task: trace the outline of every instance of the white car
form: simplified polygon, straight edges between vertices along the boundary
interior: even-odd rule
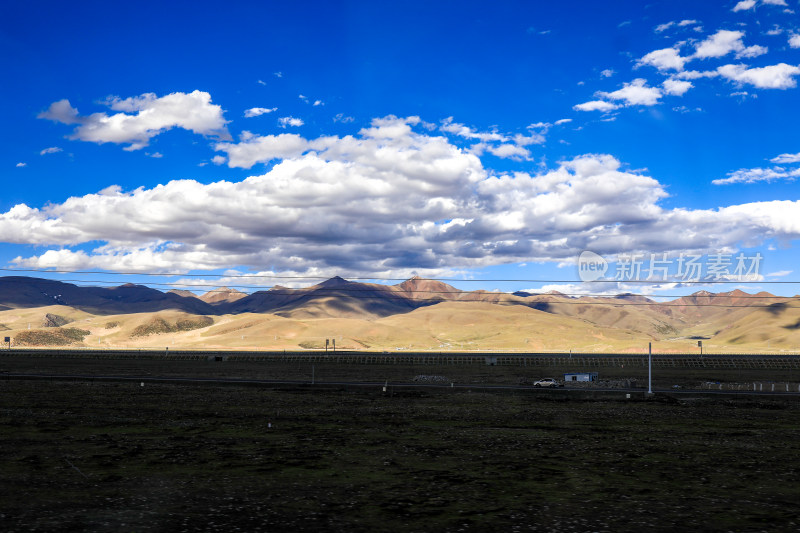
[[[552,378],[545,378],[537,381],[533,383],[533,387],[559,387],[561,386],[559,382]]]

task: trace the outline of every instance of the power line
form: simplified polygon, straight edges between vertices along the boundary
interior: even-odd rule
[[[477,279],[418,277],[418,279],[425,281],[460,282],[484,282],[539,283],[629,283],[655,285],[670,283],[687,284],[793,284],[800,285],[800,281],[771,280],[732,280],[716,279],[694,280],[632,280],[600,279],[589,281],[570,279],[557,280],[539,279]],[[13,272],[46,273],[58,273],[104,275],[170,277],[224,278],[245,279],[271,279],[282,280],[286,279],[325,280],[330,279],[329,276],[300,276],[249,274],[203,274],[180,272],[163,273],[145,272],[114,272],[50,269],[15,269],[0,267],[0,271]],[[372,277],[347,277],[350,280],[407,281],[409,278]]]

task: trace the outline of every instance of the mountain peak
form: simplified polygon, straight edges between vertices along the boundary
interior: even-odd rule
[[[247,294],[238,290],[225,287],[218,287],[209,291],[201,296],[200,299],[208,303],[232,302],[244,298]]]
[[[342,286],[352,283],[339,276],[335,276],[317,285],[319,287],[323,287],[328,288]]]
[[[400,290],[409,293],[412,299],[422,299],[429,298],[446,299],[448,295],[453,295],[463,292],[458,289],[446,283],[436,280],[422,278],[417,275],[395,286]]]

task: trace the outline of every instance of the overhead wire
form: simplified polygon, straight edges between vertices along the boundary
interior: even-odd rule
[[[600,279],[587,281],[571,279],[520,279],[455,278],[423,277],[417,276],[419,280],[428,281],[457,282],[493,282],[526,283],[637,283],[652,285],[656,285],[672,283],[685,284],[789,284],[800,285],[800,281],[774,280],[729,280],[725,279],[685,280],[678,279],[668,280],[632,280]],[[305,276],[266,274],[208,274],[181,272],[167,272],[163,273],[149,272],[126,272],[122,271],[114,272],[55,269],[14,269],[0,266],[0,271],[38,273],[57,273],[128,276],[226,278],[239,279],[251,278],[285,280],[289,279],[322,280],[330,279],[329,275]],[[353,280],[406,281],[408,277],[398,278],[374,276],[364,277],[349,276],[345,279]]]

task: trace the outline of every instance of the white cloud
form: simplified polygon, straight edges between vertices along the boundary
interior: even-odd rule
[[[40,151],[40,155],[43,155],[57,153],[63,151],[63,149],[59,147],[49,147]]]
[[[281,117],[278,121],[280,126],[284,128],[288,126],[299,127],[304,125],[304,121],[299,118],[289,116],[287,117]]]
[[[694,57],[702,59],[723,57],[731,52],[741,52],[746,49],[742,41],[744,33],[740,31],[718,30],[715,34],[709,37],[705,40],[697,44]]]
[[[597,95],[613,100],[624,101],[627,106],[640,105],[651,106],[657,104],[662,95],[661,91],[658,88],[648,87],[645,79],[638,78],[629,83],[625,83],[622,89],[608,93],[604,92],[598,92]]]
[[[644,56],[638,61],[637,65],[648,65],[656,67],[659,70],[672,70],[679,71],[683,70],[685,64],[689,58],[681,57],[678,50],[674,48],[666,48],[664,49],[656,50],[649,53]]]
[[[148,153],[144,154],[150,157],[158,159],[163,158],[163,154],[159,152],[155,152],[151,153],[147,152]]]
[[[210,161],[216,165],[220,165],[224,164],[227,160],[225,156],[219,155],[215,155]]]
[[[793,154],[785,153],[769,160],[773,163],[779,164],[796,163],[800,162],[800,153]]]
[[[227,154],[229,160],[228,165],[232,168],[250,168],[257,163],[270,161],[274,159],[285,159],[299,156],[309,149],[309,142],[297,134],[288,134],[257,136],[244,132],[240,143],[217,143],[214,148]]]
[[[747,184],[765,181],[768,182],[785,179],[792,180],[800,176],[800,169],[787,171],[779,166],[774,168],[762,168],[742,169],[729,173],[728,178],[712,180],[712,183],[716,185],[724,185],[738,183],[743,183]]]
[[[768,48],[763,46],[757,45],[752,45],[754,46],[747,47],[736,53],[735,56],[737,59],[742,58],[751,58],[766,54],[768,52]]]
[[[22,168],[28,165],[24,162],[19,162],[14,165],[18,168]]]
[[[754,8],[756,4],[756,0],[741,0],[736,4],[732,10],[734,12],[749,10]]]
[[[781,270],[783,271],[778,271],[764,275],[767,277],[784,277],[789,275],[793,273],[793,271],[791,270]]]
[[[313,106],[320,106],[325,105],[323,104],[325,103],[320,100],[316,100],[313,102]]]
[[[611,77],[616,73],[613,69],[605,69],[600,72],[600,76],[604,78]]]
[[[717,72],[727,79],[741,84],[746,83],[750,84],[758,88],[781,89],[786,89],[796,87],[796,81],[793,77],[800,74],[800,69],[796,66],[783,63],[764,67],[754,68],[749,68],[745,65],[741,64],[730,64],[721,66],[717,68]]]
[[[569,118],[564,118],[566,119],[561,119],[554,122],[555,125],[562,125],[573,121]]]
[[[692,83],[688,81],[676,80],[671,78],[666,80],[662,84],[666,93],[672,95],[681,96],[686,93],[689,89],[693,87]]]
[[[719,76],[719,73],[715,71],[697,71],[691,70],[677,73],[672,76],[674,78],[689,80],[704,78],[713,78]]]
[[[509,158],[515,160],[525,160],[530,159],[530,152],[526,149],[522,147],[522,144],[501,144],[494,146],[489,146],[488,151],[494,155],[501,158]]]
[[[774,5],[787,7],[787,3],[783,0],[762,0],[762,3],[766,5]]]
[[[165,271],[225,268],[233,264],[279,273],[333,272],[351,275],[477,267],[503,263],[570,260],[587,248],[602,254],[642,250],[652,252],[711,250],[774,239],[800,237],[799,201],[756,202],[708,210],[663,207],[658,204],[668,195],[661,184],[650,176],[626,170],[614,156],[586,154],[535,174],[487,172],[478,158],[453,145],[446,137],[416,133],[411,127],[420,123],[418,118],[383,117],[353,136],[297,139],[306,150],[281,159],[268,172],[238,181],[202,182],[178,179],[158,186],[125,191],[116,186],[35,209],[20,203],[0,215],[0,233],[4,241],[45,246],[44,252],[14,260],[16,265],[40,268],[58,266],[138,271]],[[249,134],[239,143],[220,143],[231,157],[242,147],[265,138]],[[94,249],[73,246],[99,242]]]
[[[269,108],[256,107],[245,110],[244,117],[249,118],[260,116],[266,114],[271,113],[277,110],[277,107]]]
[[[540,144],[544,143],[545,139],[542,135],[534,134],[527,136],[520,134],[516,134],[513,138],[514,143],[518,146],[526,146],[536,144]]]
[[[339,113],[334,116],[333,120],[334,122],[349,123],[354,122],[354,118],[350,116],[346,116],[342,113]]]
[[[678,24],[678,26],[683,27],[691,25],[695,25],[699,23],[699,21],[692,19],[683,19],[685,20],[681,20]]]
[[[657,33],[661,33],[667,30],[676,24],[673,20],[669,22],[665,23],[659,25],[655,27],[654,31]]]
[[[800,34],[791,34],[788,43],[792,48],[800,48]]]
[[[606,112],[614,110],[619,108],[620,106],[612,103],[600,100],[595,100],[573,106],[573,109],[580,111],[597,111]]]
[[[453,122],[453,116],[442,120],[441,126],[439,127],[440,131],[456,135],[468,139],[478,140],[482,142],[503,142],[508,141],[508,137],[495,131],[489,132],[479,132],[474,129],[459,123]]]
[[[110,115],[103,113],[96,113],[86,116],[80,116],[78,111],[66,99],[55,102],[45,111],[37,117],[77,126],[69,138],[101,144],[108,142],[119,144],[129,144],[124,150],[137,150],[148,146],[150,139],[174,127],[179,127],[206,136],[211,136],[224,139],[229,138],[221,106],[211,104],[211,98],[208,93],[195,90],[191,93],[173,93],[159,98],[154,93],[147,93],[140,96],[123,99],[112,97],[105,102],[112,110],[120,112]]]

